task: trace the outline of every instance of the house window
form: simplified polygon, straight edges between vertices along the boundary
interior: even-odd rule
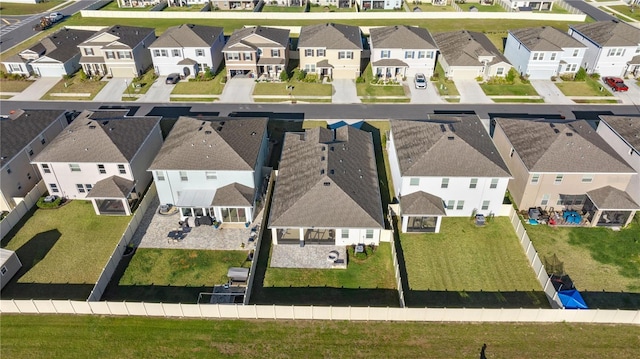
[[[22,72],[22,67],[20,65],[16,64],[10,64],[10,68],[11,72]]]
[[[509,157],[513,157],[514,152],[514,148],[512,147],[510,150],[510,152]]]
[[[226,59],[229,60],[239,60],[239,53],[235,52],[231,52],[226,54]]]
[[[373,239],[373,235],[374,233],[373,229],[367,229],[366,232],[365,238],[368,239]]]
[[[163,172],[159,171],[156,172],[156,177],[158,181],[165,181],[165,177]]]
[[[183,171],[179,171],[179,173],[181,181],[188,181],[188,179],[187,172]]]
[[[172,52],[172,56],[175,57],[180,57],[181,55],[181,51],[178,49],[173,49]]]
[[[79,164],[69,164],[69,165],[71,172],[80,172],[81,170]]]
[[[338,54],[338,58],[341,59],[353,59],[353,51],[339,51]]]
[[[316,67],[315,64],[305,64],[305,72],[310,73],[310,72],[312,73],[316,71]]]
[[[433,51],[429,51],[425,54],[427,55],[426,58],[429,59],[433,59],[434,57],[434,53]]]
[[[58,193],[59,191],[57,186],[58,185],[54,183],[50,183],[49,186],[50,188],[52,193]]]
[[[502,76],[504,73],[504,69],[503,67],[499,67],[498,69],[497,67],[496,74],[498,76]]]
[[[132,59],[132,55],[130,51],[118,51],[118,58],[121,59]]]
[[[543,196],[542,195],[541,206],[545,206],[547,205],[549,201],[549,196],[550,198],[549,194],[545,194]]]
[[[531,178],[531,184],[537,184],[539,182],[540,174],[533,174]]]
[[[92,48],[85,48],[85,55],[89,56],[93,56],[94,54],[94,52]]]
[[[449,200],[447,203],[446,209],[449,210],[453,210],[453,209],[455,205],[455,200]]]
[[[464,206],[464,200],[459,200],[457,203],[456,210],[463,210]]]
[[[168,57],[168,51],[166,49],[162,49],[161,52],[161,56],[164,57]]]
[[[572,56],[574,57],[578,57],[579,51],[579,49],[574,49]]]
[[[583,195],[566,195],[560,194],[560,195],[556,203],[556,205],[570,206],[580,206],[584,204],[586,199],[586,195],[582,194]]]
[[[97,166],[100,174],[106,174],[106,170],[104,164],[98,164]]]
[[[83,184],[76,184],[77,189],[78,193],[85,193],[85,189]]]
[[[577,64],[568,64],[566,70],[568,72],[576,72],[577,68]]]
[[[344,239],[350,238],[349,237],[349,229],[342,229],[341,232],[341,238]]]
[[[443,178],[441,184],[441,188],[448,188],[449,182],[449,178]]]
[[[216,180],[217,178],[217,173],[212,171],[207,171],[206,174],[206,179],[209,180]]]
[[[476,178],[472,178],[470,181],[470,183],[469,188],[474,189],[477,187],[478,179]]]
[[[123,164],[119,164],[118,167],[119,173],[122,174],[126,174],[126,170],[124,165]]]
[[[497,188],[498,183],[498,179],[493,179],[491,180],[490,189],[494,189]]]
[[[253,56],[251,55],[254,55],[250,52],[244,52],[243,55],[243,60],[253,60]]]
[[[381,53],[381,58],[390,58],[390,50],[382,50]]]
[[[533,61],[540,61],[544,60],[544,53],[538,52],[534,52],[533,55]]]
[[[482,204],[481,209],[484,210],[488,210],[490,205],[490,201],[486,200],[482,202]]]
[[[199,57],[203,57],[205,56],[205,52],[204,49],[196,49],[195,52],[196,56]]]
[[[563,178],[563,175],[561,174],[557,174],[559,175],[556,175],[554,183],[557,184],[563,183],[562,182]]]
[[[619,57],[624,55],[625,51],[625,49],[621,48],[612,48],[610,49],[609,50],[607,56],[612,57]]]
[[[414,51],[405,51],[405,55],[404,58],[407,59],[413,59],[414,57]]]
[[[280,52],[279,49],[272,49],[271,52],[271,56],[274,57],[278,57],[280,56]]]
[[[42,164],[42,169],[44,173],[51,173],[51,172],[50,168],[48,164]]]
[[[160,50],[158,49],[154,49],[153,52],[155,57],[159,57],[160,55]]]
[[[424,59],[426,56],[426,52],[424,51],[418,51],[418,57],[416,58],[420,59]]]
[[[320,57],[324,57],[325,55],[325,49],[317,49],[316,52],[316,56]]]
[[[305,49],[305,56],[309,57],[313,57],[314,55],[314,50],[312,49]]]
[[[89,192],[90,192],[90,191],[92,188],[92,184],[85,184],[86,191]]]
[[[109,59],[115,59],[115,53],[112,51],[106,51],[105,54],[106,58]]]
[[[593,180],[593,175],[583,175],[581,182],[584,183],[591,183]]]
[[[410,181],[410,186],[419,186],[420,179],[418,178],[411,178]]]
[[[551,53],[550,60],[553,61],[556,59],[556,55],[558,54],[555,53]]]

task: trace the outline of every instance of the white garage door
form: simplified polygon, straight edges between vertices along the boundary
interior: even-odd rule
[[[132,77],[136,76],[135,72],[133,71],[131,67],[111,67],[111,75],[114,77]]]
[[[457,67],[453,69],[453,74],[448,75],[451,77],[456,80],[467,80],[474,79],[479,76],[478,75],[478,68],[474,67],[468,68],[465,68]]]
[[[62,77],[65,73],[64,67],[61,65],[39,65],[33,64],[34,73],[42,77]]]
[[[354,79],[356,78],[356,74],[354,69],[333,69],[333,78],[336,79]]]

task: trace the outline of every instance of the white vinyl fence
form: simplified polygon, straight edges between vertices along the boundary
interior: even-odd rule
[[[37,183],[37,184],[24,198],[5,218],[0,221],[0,239],[3,239],[7,233],[8,233],[37,202],[40,197],[47,191],[46,186],[42,180]]]
[[[398,263],[396,248],[395,237],[392,237],[391,244],[390,242],[394,269],[394,271],[396,282],[396,286],[398,291],[399,297],[399,303],[401,308],[404,308],[406,304],[405,301],[404,294],[400,272],[399,261]],[[390,222],[392,227],[394,222]]]
[[[114,250],[107,263],[103,269],[98,280],[95,284],[87,300],[88,301],[99,301],[104,291],[111,279],[124,253],[127,246],[130,242],[142,219],[151,202],[153,201],[157,194],[155,183],[152,183],[149,189],[144,196],[121,238]]]
[[[629,324],[640,325],[640,311],[626,310],[570,310],[548,309],[476,309],[461,308],[457,309],[441,308],[406,308],[372,307],[292,306],[224,304],[177,304],[133,302],[94,302],[51,300],[0,300],[0,313],[105,315],[192,318],[247,319],[304,320],[394,321],[433,322],[551,322]]]

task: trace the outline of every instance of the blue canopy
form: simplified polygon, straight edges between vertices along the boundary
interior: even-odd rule
[[[574,289],[569,290],[563,290],[558,292],[558,295],[565,309],[588,309],[588,307],[584,301],[582,297],[578,291]]]

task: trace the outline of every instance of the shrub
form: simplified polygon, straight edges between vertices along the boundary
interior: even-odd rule
[[[78,72],[78,78],[82,81],[86,81],[88,78],[87,74],[85,73],[83,69],[80,69]]]
[[[367,254],[363,252],[359,252],[354,254],[354,257],[359,260],[363,260],[367,259]]]
[[[51,208],[55,208],[59,207],[62,201],[62,197],[57,197],[54,201],[50,202],[45,202],[45,196],[39,198],[36,204],[38,208],[42,208],[46,209]]]
[[[307,74],[303,80],[304,82],[311,83],[316,82],[318,81],[318,77],[317,74],[313,73],[315,74]]]
[[[586,81],[587,75],[586,71],[585,69],[581,67],[576,73],[574,77],[574,80],[577,81]]]
[[[594,80],[599,80],[600,78],[600,74],[598,73],[594,73],[590,75],[589,74],[590,78],[592,78]]]
[[[511,68],[508,72],[505,78],[508,83],[513,84],[515,80],[518,75],[517,71],[513,68]]]
[[[524,84],[529,84],[530,82],[531,81],[527,78],[530,76],[526,75],[522,76],[522,75],[519,77],[521,82]]]
[[[289,80],[289,75],[287,71],[285,70],[281,71],[281,72],[279,77],[281,81],[286,82]]]
[[[564,74],[559,77],[564,81],[574,81],[575,79],[575,74],[571,73],[567,74]]]
[[[297,72],[296,76],[296,80],[301,81],[303,81],[305,78],[307,74],[306,75],[306,71],[302,70],[301,70]]]
[[[478,82],[483,82],[483,80],[484,80],[482,76],[479,76],[474,79]]]
[[[362,76],[360,76],[356,78],[356,83],[365,83],[366,81],[364,77]]]

